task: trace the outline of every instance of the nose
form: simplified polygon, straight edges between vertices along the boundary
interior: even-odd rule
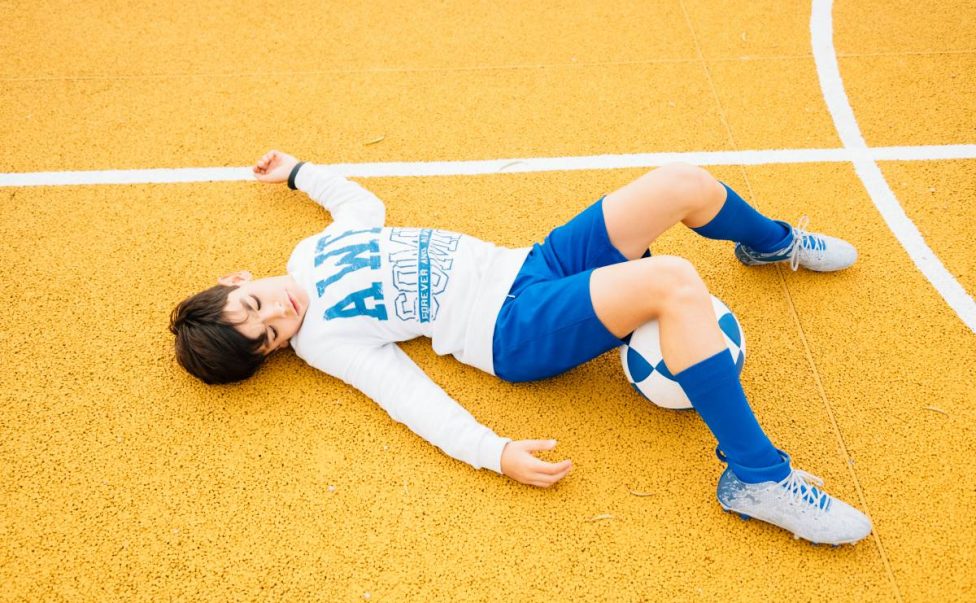
[[[265,321],[278,318],[286,315],[286,309],[283,303],[279,302],[274,302],[276,303],[266,305],[266,309],[263,313],[262,321]]]

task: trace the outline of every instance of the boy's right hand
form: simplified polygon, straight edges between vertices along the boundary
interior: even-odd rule
[[[291,171],[298,162],[296,158],[285,153],[275,150],[270,150],[256,162],[253,171],[257,180],[268,183],[278,183],[287,181]]]
[[[571,461],[567,459],[557,463],[548,463],[534,456],[532,451],[552,450],[556,445],[556,440],[522,440],[507,442],[503,450],[501,460],[501,468],[503,474],[521,483],[546,488],[550,487],[568,474],[572,467]]]

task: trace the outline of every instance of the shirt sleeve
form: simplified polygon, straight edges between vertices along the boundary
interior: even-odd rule
[[[305,162],[299,169],[295,177],[295,187],[304,192],[331,213],[334,220],[370,227],[382,227],[385,222],[385,207],[382,201],[368,190],[325,167]]]
[[[404,424],[415,433],[439,448],[449,456],[467,463],[478,469],[485,467],[501,474],[501,455],[505,445],[512,439],[500,437],[479,422],[427,376],[395,342],[377,346],[347,346],[329,351],[327,357],[311,364],[317,368],[338,377],[375,401],[395,420]]]

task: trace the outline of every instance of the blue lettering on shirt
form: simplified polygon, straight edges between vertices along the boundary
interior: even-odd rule
[[[382,229],[378,227],[373,229],[346,231],[337,236],[325,235],[317,241],[315,249],[314,266],[319,269],[325,263],[326,278],[317,281],[316,288],[319,299],[325,294],[326,288],[342,279],[345,275],[367,267],[373,271],[379,270],[381,264],[380,259],[378,238],[375,237],[366,242],[354,243],[340,247],[335,247],[336,243],[349,236],[368,233],[377,235]],[[353,318],[359,316],[369,316],[379,320],[388,320],[385,306],[381,282],[373,282],[369,287],[349,293],[339,302],[325,311],[324,320],[331,320],[335,318]],[[367,305],[368,299],[373,299],[375,304],[371,307]],[[332,257],[331,264],[325,261]]]
[[[380,265],[379,247],[378,240],[373,239],[367,243],[352,245],[333,250],[315,257],[315,266],[317,267],[327,258],[333,256],[341,256],[335,263],[335,267],[346,266],[339,272],[331,275],[327,278],[319,281],[316,284],[319,297],[323,295],[325,288],[337,281],[347,274],[368,266],[373,270],[379,269]],[[373,254],[366,258],[359,256],[365,252]]]
[[[330,320],[337,318],[353,318],[364,315],[383,321],[388,319],[385,305],[382,304],[383,298],[381,283],[376,282],[369,288],[351,293],[342,300],[325,311],[324,318]],[[372,307],[367,307],[366,300],[373,298],[377,303]]]
[[[331,235],[327,235],[322,237],[317,241],[315,250],[316,254],[321,253],[327,247],[338,241],[350,236],[358,234],[369,233],[375,234],[380,232],[381,228],[373,228],[369,229],[345,231],[335,236]],[[317,261],[316,266],[319,265]]]
[[[420,319],[420,323],[426,323],[430,321],[430,304],[431,300],[430,285],[430,266],[429,247],[431,235],[431,229],[421,229],[418,245],[418,300]]]
[[[422,323],[433,322],[437,317],[440,306],[439,296],[446,290],[461,236],[460,234],[428,229],[404,228],[392,228],[390,232],[390,240],[394,245],[388,259],[392,272],[393,284],[397,294],[392,304],[399,320],[417,320]]]

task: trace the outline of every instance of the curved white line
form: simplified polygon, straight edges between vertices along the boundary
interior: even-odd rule
[[[833,0],[813,0],[810,24],[814,57],[823,95],[844,148],[850,152],[853,164],[871,199],[890,229],[918,268],[972,332],[976,333],[976,303],[928,246],[918,229],[905,213],[883,175],[866,144],[855,118],[843,85],[833,41],[832,10]]]

